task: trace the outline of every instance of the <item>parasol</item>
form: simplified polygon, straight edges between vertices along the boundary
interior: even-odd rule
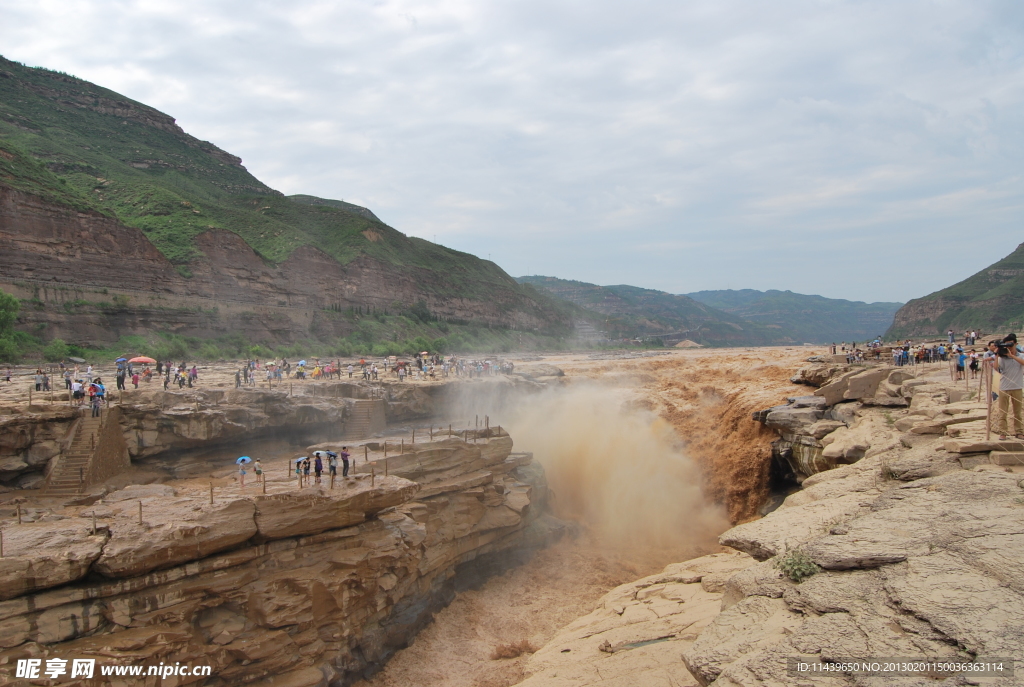
[[[247,463],[251,462],[251,459],[247,456],[241,456],[243,457],[239,457],[236,461],[236,464],[240,464]]]
[[[123,357],[119,357],[115,362],[127,362],[127,359]]]
[[[145,363],[152,364],[156,363],[156,360],[152,358],[144,356],[139,356],[129,360],[128,362],[135,363]]]

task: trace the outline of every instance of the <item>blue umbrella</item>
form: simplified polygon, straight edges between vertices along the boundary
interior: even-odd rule
[[[306,365],[306,361],[304,360],[300,360],[298,363],[299,366],[304,366]]]
[[[241,457],[240,457],[236,460],[236,464],[241,464],[251,462],[251,459],[247,456],[243,456]]]
[[[126,362],[127,360],[126,358],[122,357],[120,358],[119,358],[114,362]]]

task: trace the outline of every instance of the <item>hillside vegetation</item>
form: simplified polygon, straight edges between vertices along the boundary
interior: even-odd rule
[[[1002,331],[1006,329],[1020,330],[1024,322],[1024,244],[1021,244],[1008,256],[962,281],[949,287],[910,301],[897,312],[888,336],[898,338],[944,334],[950,327],[959,333],[967,329],[977,329],[983,332]]]
[[[709,306],[740,317],[744,320],[777,327],[798,342],[825,343],[844,341],[865,341],[881,335],[891,327],[895,313],[901,307],[901,303],[868,303],[774,290],[762,291],[746,289],[734,290],[703,291],[687,294],[692,298]]]
[[[348,203],[305,196],[284,197],[248,173],[238,158],[182,131],[170,116],[104,88],[65,74],[0,59],[0,183],[76,208],[104,213],[140,230],[187,277],[190,263],[198,255],[192,239],[208,229],[225,229],[239,234],[262,258],[275,263],[283,261],[300,245],[313,245],[345,265],[362,254],[391,264],[422,267],[443,276],[431,287],[453,297],[485,298],[497,292],[512,290],[529,298],[499,266],[468,254],[405,235],[379,221],[369,210]]]

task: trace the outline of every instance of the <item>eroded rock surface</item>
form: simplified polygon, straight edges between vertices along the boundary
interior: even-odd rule
[[[180,662],[213,666],[216,685],[245,684],[272,678],[274,685],[344,684],[380,663],[408,641],[452,595],[456,566],[493,558],[510,549],[545,543],[562,525],[540,511],[546,488],[541,469],[529,464],[529,454],[511,454],[512,442],[507,435],[468,443],[455,439],[418,446],[402,456],[401,470],[418,475],[424,483],[392,474],[387,477],[360,473],[336,486],[298,488],[295,482],[270,482],[267,495],[231,485],[219,488],[211,505],[207,488],[192,483],[127,488],[89,506],[64,509],[67,515],[50,515],[37,522],[5,527],[5,556],[0,559],[0,664],[12,665],[18,658],[82,656],[149,664]],[[99,532],[90,533],[94,515]]]
[[[564,628],[531,658],[526,670],[530,677],[519,684],[528,687],[560,687],[606,684],[622,687],[681,687],[698,684],[681,666],[679,656],[719,612],[725,579],[755,563],[749,556],[737,553],[719,553],[668,566],[663,572],[614,589],[599,601],[595,610]]]
[[[940,379],[913,384],[889,377],[911,393],[914,403],[897,418],[881,408],[862,408],[857,425],[840,433],[828,446],[854,444],[847,436],[857,434],[870,447],[861,460],[810,476],[776,511],[757,521],[739,525],[724,533],[719,541],[763,561],[736,574],[726,582],[721,612],[682,655],[688,668],[701,684],[756,686],[790,684],[935,684],[928,677],[868,678],[840,674],[798,677],[787,673],[788,656],[814,662],[869,657],[942,658],[1017,657],[1024,640],[1024,532],[1024,475],[975,457],[945,450],[951,434],[975,421],[977,407],[969,402],[944,403],[954,395]],[[798,549],[820,569],[798,584],[782,574],[776,564]],[[1020,684],[1019,677],[981,679],[984,684]],[[962,678],[949,678],[942,684],[965,684]]]

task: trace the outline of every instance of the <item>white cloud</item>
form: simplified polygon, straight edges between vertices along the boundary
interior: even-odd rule
[[[363,202],[394,227],[494,259],[513,274],[530,271],[605,283],[629,283],[679,292],[713,288],[775,288],[870,300],[908,299],[951,284],[1011,251],[1020,240],[1024,9],[1014,2],[750,2],[582,1],[354,0],[347,2],[154,2],[139,0],[22,3],[0,0],[0,51],[9,58],[73,73],[170,113],[188,131],[240,156],[257,177],[287,193],[308,193]],[[997,237],[966,244],[964,236]]]

